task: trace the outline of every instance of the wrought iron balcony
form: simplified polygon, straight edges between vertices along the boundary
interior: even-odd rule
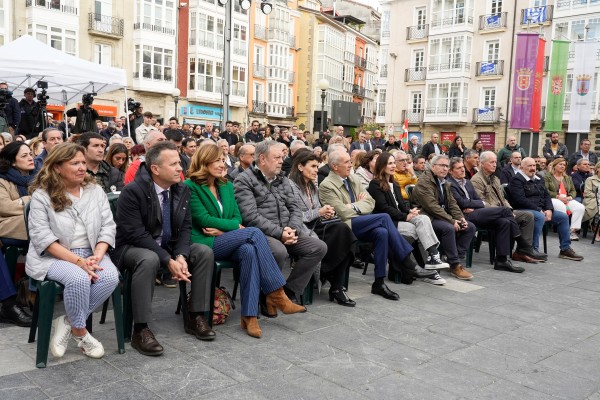
[[[291,106],[293,107],[286,107],[285,110],[285,115],[286,117],[290,118],[294,117],[295,113],[295,107]]]
[[[267,109],[267,103],[265,102],[253,100],[252,103],[252,108],[251,112],[254,114],[266,115]]]
[[[403,110],[401,120],[403,121],[407,119],[409,123],[416,124],[420,124],[423,122],[424,110],[420,109],[422,110]]]
[[[423,66],[418,68],[411,68],[405,69],[405,77],[404,81],[407,82],[414,82],[425,81],[426,77],[426,70]]]
[[[361,97],[365,97],[365,88],[358,85],[354,84],[352,88],[352,91],[353,95]]]
[[[473,124],[496,124],[500,122],[501,107],[493,107],[491,108],[473,108]]]
[[[426,39],[429,35],[429,24],[424,24],[422,25],[412,26],[406,27],[407,31],[406,40],[419,40]]]
[[[124,20],[120,18],[109,16],[93,13],[88,13],[88,29],[89,33],[93,33],[98,34],[103,36],[118,37],[123,37],[124,27]]]
[[[476,68],[475,75],[478,77],[498,77],[503,76],[504,60],[496,60],[498,61],[476,62]]]
[[[355,54],[354,57],[354,64],[360,68],[363,69],[365,69],[367,64],[367,60],[364,58],[360,56]]]
[[[255,24],[254,27],[254,37],[261,40],[266,40],[266,29],[264,26],[257,24]]]
[[[498,14],[493,14],[483,15],[479,17],[479,31],[488,31],[506,28],[507,26],[507,12],[503,12]]]
[[[385,78],[388,76],[388,65],[386,64],[384,65],[382,65],[380,72],[380,77]]]
[[[553,5],[548,5],[546,6],[534,7],[521,10],[521,16],[520,21],[521,25],[536,24],[543,24],[547,22],[551,22],[553,18]]]
[[[138,23],[134,23],[134,30],[139,30],[139,29],[172,35],[176,35],[176,30],[173,28],[162,27],[162,26],[145,23],[137,22]]]
[[[78,8],[73,6],[62,4],[60,0],[59,1],[53,0],[26,0],[25,5],[27,7],[36,7],[45,8],[50,10],[54,10],[73,15],[78,15]]]

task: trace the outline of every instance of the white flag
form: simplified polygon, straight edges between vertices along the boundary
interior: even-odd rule
[[[572,85],[568,132],[589,132],[590,128],[590,122],[593,98],[594,79],[595,67],[597,52],[600,46],[600,42],[575,42],[575,59],[573,73],[573,80]]]

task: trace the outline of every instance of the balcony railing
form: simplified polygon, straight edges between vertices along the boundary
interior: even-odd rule
[[[478,124],[496,124],[500,122],[501,107],[492,107],[490,108],[473,108],[473,123]]]
[[[426,39],[429,35],[429,24],[422,24],[424,25],[411,26],[407,27],[407,33],[406,40],[417,40]]]
[[[174,28],[162,27],[162,26],[145,23],[137,22],[138,23],[134,23],[134,30],[140,30],[138,29],[150,31],[167,34],[170,35],[175,35],[176,31]]]
[[[380,77],[385,78],[388,76],[388,65],[386,64],[384,65],[382,65],[380,72]]]
[[[243,57],[247,56],[247,51],[246,47],[233,46],[233,53],[234,55],[245,56]]]
[[[446,107],[429,107],[425,109],[425,115],[433,117],[454,116],[467,116],[467,107],[451,106]]]
[[[521,20],[520,18],[521,25],[534,24],[543,24],[552,21],[553,17],[553,5],[548,5],[544,6],[522,9],[521,12]]]
[[[88,13],[88,31],[91,33],[97,33],[104,34],[112,36],[122,37],[124,30],[124,20],[120,18],[92,13]]]
[[[405,70],[405,77],[404,81],[407,82],[413,82],[424,81],[426,78],[426,71],[425,67],[421,67],[419,68],[409,68]]]
[[[486,31],[507,28],[507,12],[503,12],[498,14],[493,14],[483,15],[479,17],[479,31]]]
[[[354,57],[354,64],[360,68],[363,69],[365,69],[367,64],[367,60],[364,58],[360,56],[355,54]]]
[[[266,40],[266,29],[264,26],[257,24],[255,24],[254,27],[254,37],[261,40]]]
[[[420,124],[423,122],[424,110],[420,109],[422,110],[415,110],[417,111],[409,110],[403,110],[402,113],[402,121],[408,119],[408,122],[414,124]]]
[[[286,107],[285,110],[285,116],[289,118],[291,118],[295,116],[295,107],[291,106],[293,107]]]
[[[358,85],[354,84],[352,88],[352,91],[353,95],[361,97],[365,97],[365,88]]]
[[[294,71],[289,70],[288,72],[287,70],[287,79],[289,83],[294,83],[295,81],[295,75]]]
[[[295,49],[296,39],[295,35],[290,34],[288,40],[290,46]]]
[[[442,72],[455,71],[459,71],[464,69],[466,72],[470,71],[470,62],[453,62],[451,63],[431,64],[427,67],[429,72]]]
[[[475,75],[478,77],[482,77],[503,76],[504,60],[496,60],[498,61],[476,62],[476,68]]]
[[[267,103],[265,102],[253,100],[252,103],[252,108],[251,112],[255,114],[257,114],[266,115],[267,109]]]
[[[173,80],[172,75],[154,74],[150,72],[145,72],[140,76],[140,72],[134,72],[133,74],[133,78],[136,79],[146,79],[153,80],[170,82]]]
[[[266,69],[265,65],[259,64],[253,64],[253,76],[259,78],[265,78],[266,76]]]
[[[579,7],[584,6],[588,4],[596,4],[600,5],[600,2],[597,0],[559,0],[556,2],[557,8],[557,9],[575,7]]]
[[[390,30],[388,29],[384,30],[382,30],[381,35],[382,38],[389,38],[390,36]]]
[[[46,8],[50,10],[54,10],[62,12],[67,14],[78,15],[78,8],[72,6],[61,4],[61,1],[51,0],[26,0],[25,5],[27,7],[37,7]]]
[[[455,26],[468,24],[469,25],[473,25],[473,17],[471,16],[466,17],[463,15],[457,15],[453,17],[436,19],[431,22],[431,28],[443,28]]]

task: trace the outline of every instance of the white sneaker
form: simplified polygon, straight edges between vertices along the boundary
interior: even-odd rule
[[[434,285],[444,285],[446,282],[446,280],[442,278],[441,277],[437,272],[433,277],[422,278],[423,281]]]
[[[429,255],[426,260],[424,268],[428,270],[431,270],[446,269],[450,268],[449,264],[442,261],[440,257],[439,253],[438,253],[434,255]]]
[[[66,321],[66,316],[60,316],[54,320],[55,329],[54,334],[51,339],[49,348],[54,357],[58,358],[63,357],[67,348],[69,340],[71,337],[71,328],[70,324]]]
[[[82,339],[76,338],[76,340],[78,343],[77,345],[82,351],[85,355],[91,358],[97,358],[95,359],[101,358],[104,354],[104,349],[101,343],[96,339],[88,332]]]

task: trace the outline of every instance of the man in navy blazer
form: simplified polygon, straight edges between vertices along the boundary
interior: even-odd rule
[[[449,162],[451,188],[452,194],[467,220],[473,223],[476,227],[493,230],[496,236],[496,257],[493,269],[519,273],[525,270],[521,267],[513,265],[508,257],[511,253],[511,239],[515,239],[517,243],[517,249],[513,258],[525,259],[536,264],[535,260],[518,251],[519,247],[527,247],[526,241],[522,238],[518,223],[514,217],[511,209],[507,207],[485,207],[485,204],[478,195],[472,183],[465,178],[465,168],[462,158],[454,157]]]
[[[354,150],[364,150],[369,151],[373,150],[373,147],[371,143],[367,140],[366,139],[366,135],[364,131],[363,131],[359,133],[358,137],[358,141],[351,143],[350,149],[350,153],[351,155]]]

